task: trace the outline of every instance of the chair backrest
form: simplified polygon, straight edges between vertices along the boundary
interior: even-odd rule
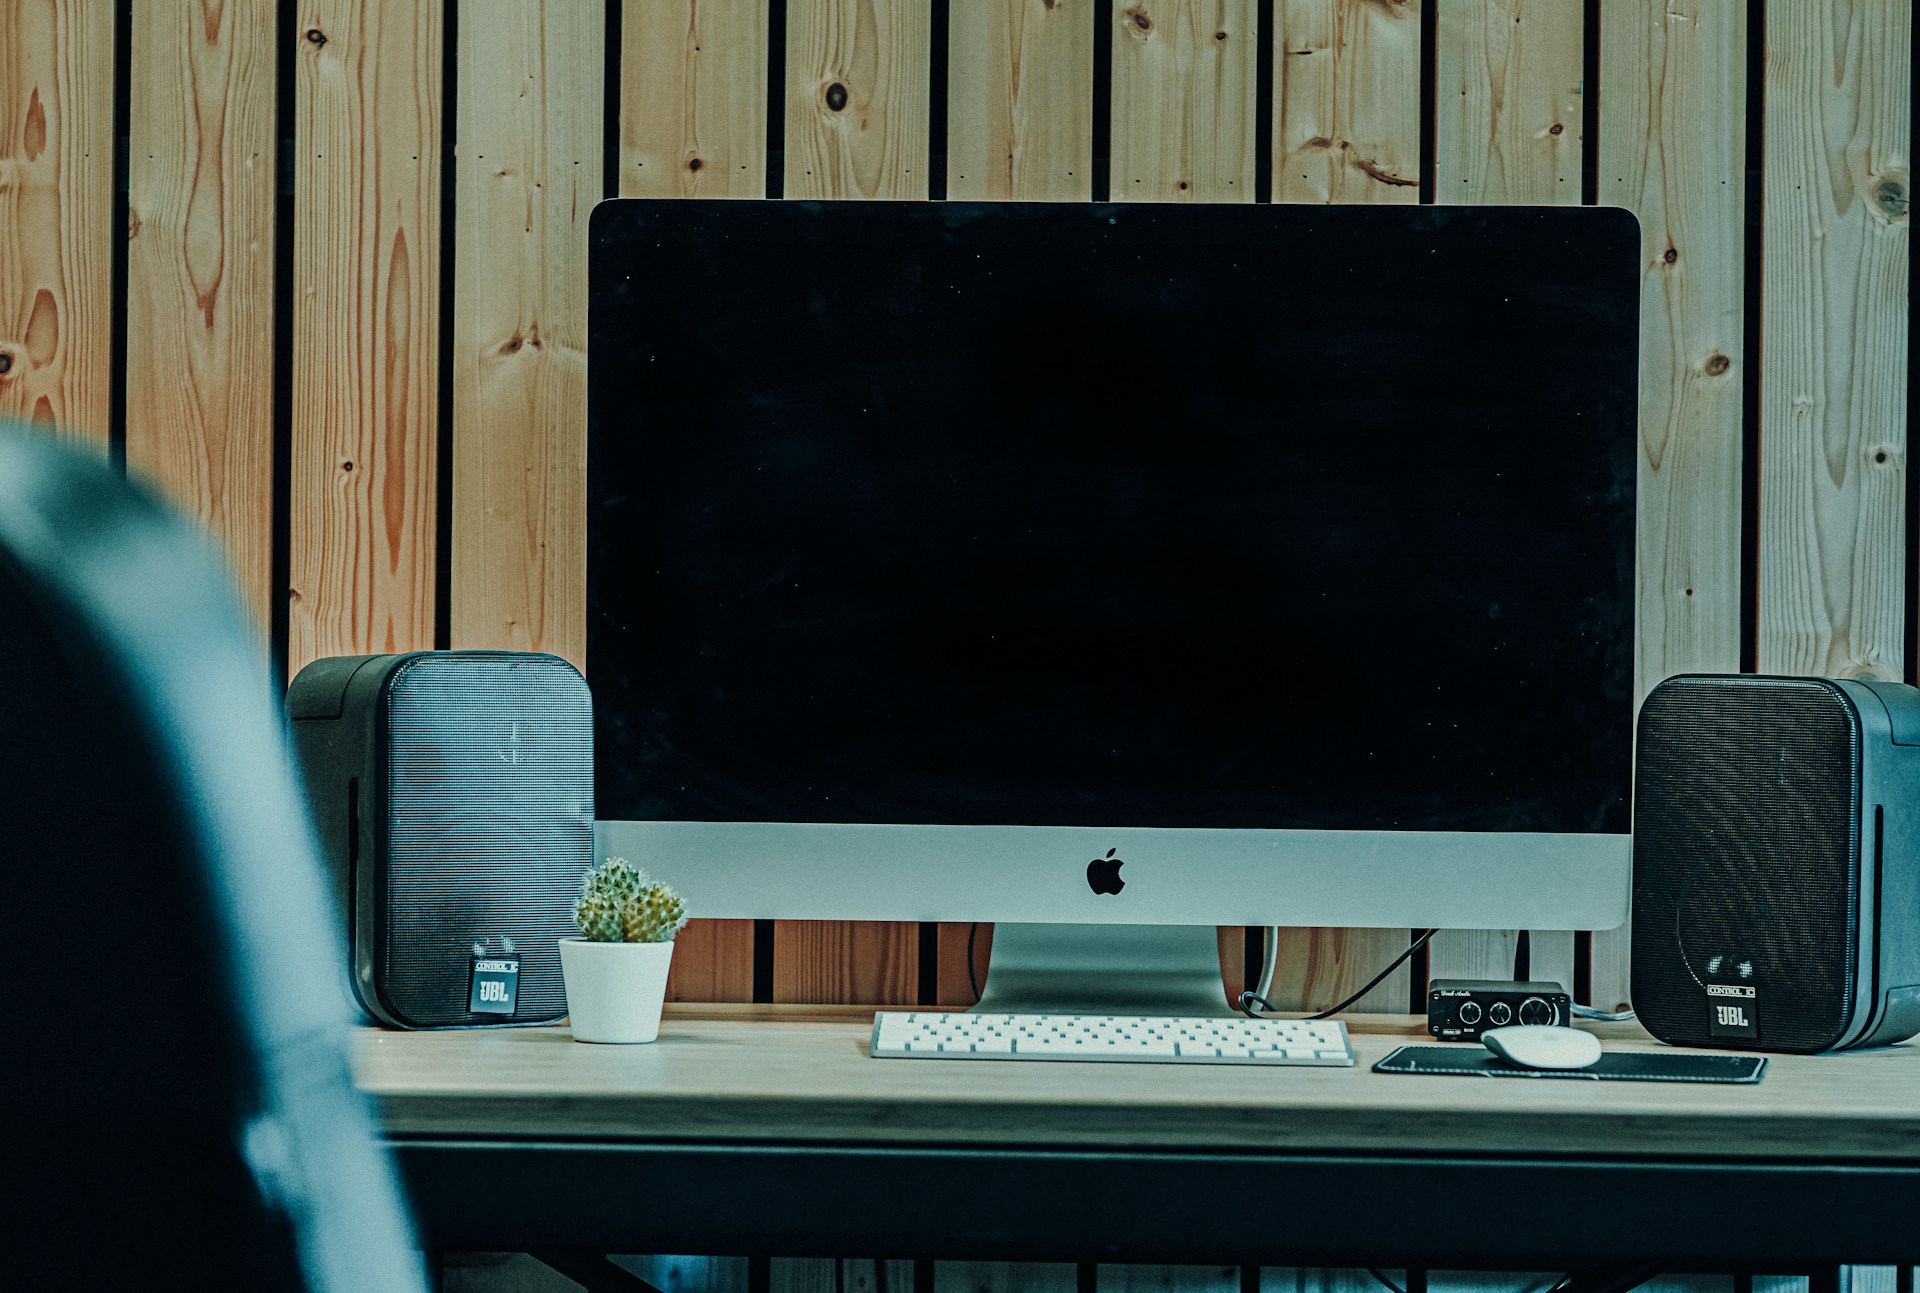
[[[340,992],[342,948],[258,639],[245,628],[223,566],[195,530],[92,456],[42,434],[0,424],[0,914],[6,988],[18,1022],[4,1062],[9,1172],[19,1196],[5,1209],[9,1282],[84,1286],[116,1277],[159,1286],[423,1289],[425,1278],[396,1181],[345,1066],[347,1015]]]

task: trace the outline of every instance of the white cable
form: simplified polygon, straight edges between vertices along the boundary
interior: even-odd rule
[[[1635,1012],[1631,1009],[1615,1013],[1602,1011],[1592,1006],[1575,1004],[1570,1008],[1574,1017],[1601,1022],[1618,1022],[1635,1019]]]
[[[1280,926],[1270,926],[1265,928],[1263,936],[1263,967],[1256,994],[1263,999],[1270,999],[1273,980],[1277,969],[1277,954],[1280,932]]]

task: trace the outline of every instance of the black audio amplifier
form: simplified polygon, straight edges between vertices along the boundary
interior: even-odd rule
[[[1541,1025],[1569,1025],[1572,1007],[1568,993],[1558,983],[1452,979],[1430,980],[1428,1007],[1428,1032],[1442,1041],[1476,1041],[1485,1030],[1516,1024]]]

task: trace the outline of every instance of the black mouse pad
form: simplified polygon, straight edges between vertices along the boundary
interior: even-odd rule
[[[1591,1067],[1573,1070],[1526,1069],[1508,1063],[1484,1049],[1462,1045],[1407,1045],[1396,1049],[1373,1066],[1374,1072],[1495,1077],[1752,1084],[1760,1081],[1768,1062],[1765,1057],[1746,1055],[1706,1055],[1653,1052],[1607,1052]]]

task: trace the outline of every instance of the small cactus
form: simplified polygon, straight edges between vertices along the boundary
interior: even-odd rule
[[[663,883],[651,882],[644,885],[622,908],[622,933],[625,942],[671,942],[687,920],[683,901],[675,891]]]
[[[583,937],[591,941],[608,942],[622,942],[622,924],[619,905],[605,895],[588,891],[576,900],[574,911],[576,923]]]
[[[650,879],[644,871],[634,868],[623,859],[610,858],[586,874],[581,896],[575,901],[574,916],[583,937],[593,942],[670,942],[687,921],[684,902],[670,886]]]

